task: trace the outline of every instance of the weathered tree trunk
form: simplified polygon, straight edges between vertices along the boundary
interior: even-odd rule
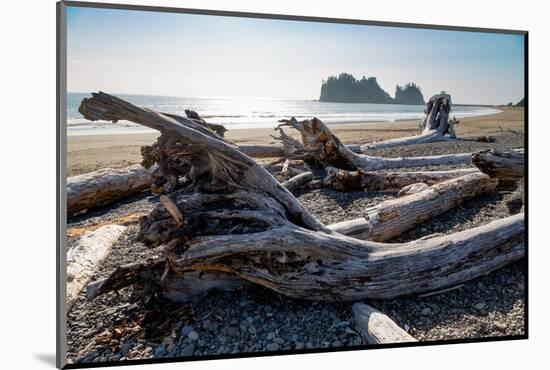
[[[398,343],[417,342],[417,340],[396,324],[393,320],[383,313],[377,310],[373,307],[366,304],[356,303],[352,305],[354,327],[368,344],[383,344]]]
[[[69,311],[77,299],[80,292],[90,281],[99,263],[107,256],[110,251],[112,246],[126,228],[126,227],[118,225],[107,225],[101,227],[94,231],[83,234],[67,252],[67,307]]]
[[[315,118],[310,120],[298,121],[293,118],[279,125],[280,139],[286,148],[285,152],[292,157],[304,158],[312,157],[324,166],[331,166],[342,169],[351,170],[361,169],[365,171],[376,171],[389,169],[444,165],[471,164],[471,153],[465,153],[418,157],[409,157],[387,158],[375,157],[356,153],[342,143],[323,122]],[[292,138],[284,133],[283,126],[289,126],[299,131],[302,137],[301,143]]]
[[[414,183],[410,185],[408,185],[400,189],[397,195],[400,197],[417,193],[421,191],[425,190],[430,186],[427,184],[422,182],[420,183]]]
[[[226,273],[296,298],[333,301],[352,301],[368,298],[386,298],[441,289],[485,274],[523,257],[523,213],[476,228],[449,235],[423,239],[403,244],[384,244],[356,239],[336,233],[313,217],[299,202],[264,169],[233,146],[218,138],[194,128],[194,122],[176,121],[161,114],[139,108],[110,95],[99,93],[82,101],[79,111],[90,120],[129,120],[161,131],[165,138],[174,137],[181,146],[178,153],[187,153],[187,163],[190,167],[189,185],[167,194],[180,213],[169,212],[161,203],[140,224],[139,238],[147,245],[158,248],[162,256],[159,260],[139,261],[132,268],[122,267],[101,283],[95,285],[92,296],[133,283],[174,296],[177,282],[191,272]],[[174,150],[166,141],[160,141],[158,150]],[[176,156],[158,159],[159,166],[163,165]]]
[[[524,164],[524,149],[514,150],[509,150],[505,151],[493,149],[472,154],[472,162],[483,172],[492,177],[498,178],[501,183],[515,183],[524,177],[525,173]]]
[[[67,211],[69,216],[84,210],[93,208],[102,207],[122,198],[138,193],[150,187],[151,183],[151,175],[155,168],[147,169],[140,165],[133,165],[124,168],[116,169],[108,168],[80,175],[69,177],[67,181]]]
[[[330,301],[355,301],[363,299],[389,299],[404,295],[428,292],[456,285],[491,272],[523,257],[523,213],[497,220],[483,226],[449,235],[426,238],[403,244],[385,244],[359,240],[332,233],[317,232],[288,225],[272,228],[263,232],[196,237],[191,247],[177,254],[172,249],[169,255],[169,273],[165,274],[165,260],[142,262],[130,269],[125,265],[114,271],[110,277],[93,285],[89,298],[133,284],[143,287],[154,287],[166,296],[189,298],[186,291],[177,288],[187,284],[181,282],[189,272],[228,273],[232,284],[235,276],[253,283],[259,284],[293,298]],[[206,282],[210,288],[216,285]]]
[[[416,193],[391,200],[385,201],[366,210],[366,216],[362,224],[358,219],[330,225],[331,229],[345,235],[376,241],[385,241],[397,236],[423,222],[437,216],[474,197],[494,190],[498,182],[483,173],[475,173],[441,182]]]
[[[354,171],[348,171],[330,167],[326,168],[327,175],[323,181],[325,186],[330,186],[339,191],[359,190],[364,189],[370,191],[376,191],[397,192],[404,187],[413,184],[421,182],[431,185],[435,184],[439,182],[473,173],[480,173],[479,169],[473,168],[460,169],[443,171],[433,171],[389,172],[385,173],[371,172],[367,172],[362,170]]]
[[[247,155],[251,157],[258,158],[270,158],[283,157],[285,153],[284,154],[284,149],[282,146],[268,145],[248,145],[239,145],[238,147],[240,151]]]
[[[398,146],[417,144],[421,144],[433,142],[447,141],[451,139],[445,136],[449,128],[448,118],[451,107],[450,96],[444,94],[433,96],[427,104],[423,121],[421,126],[423,129],[421,135],[393,139],[370,143],[361,146],[362,153],[371,149],[388,148]]]
[[[303,172],[284,182],[282,184],[287,190],[291,191],[291,192],[296,190],[313,180],[313,174],[310,172]]]

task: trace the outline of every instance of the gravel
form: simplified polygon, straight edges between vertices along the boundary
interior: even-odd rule
[[[143,302],[133,286],[98,297],[93,301],[87,301],[83,291],[67,317],[68,361],[85,363],[150,358],[198,356],[208,354],[249,353],[268,351],[354,346],[364,344],[361,338],[353,329],[350,304],[313,302],[290,299],[261,287],[250,287],[236,291],[211,293],[185,305],[173,305],[174,315],[160,315],[174,320],[164,326],[156,322],[135,324],[141,314],[151,309],[150,303]],[[520,261],[483,277],[473,280],[444,293],[425,296],[410,296],[389,300],[366,301],[391,317],[402,327],[420,341],[505,336],[525,334],[524,285],[524,261]],[[499,191],[476,198],[412,229],[391,241],[404,242],[435,233],[451,233],[481,225],[519,211],[510,191]],[[393,197],[384,193],[356,192],[341,193],[328,188],[296,192],[297,199],[316,217],[326,224],[363,216],[366,208]],[[515,148],[523,146],[521,135],[498,135],[496,143],[481,143],[470,140],[459,140],[454,143],[436,143],[373,151],[372,155],[399,156],[413,156],[476,151],[482,148]],[[129,221],[127,229],[110,255],[102,264],[94,276],[94,280],[106,276],[118,265],[154,256],[154,252],[136,240],[137,221]],[[136,212],[148,212],[158,201],[158,197],[143,194],[123,203],[83,216],[69,219],[69,227],[80,227],[111,220]],[[137,336],[127,332],[100,345],[96,339],[100,334],[124,327],[139,328]],[[155,332],[151,337],[142,333]]]

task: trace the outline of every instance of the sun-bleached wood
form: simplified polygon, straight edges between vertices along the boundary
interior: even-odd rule
[[[354,328],[368,344],[381,344],[400,343],[417,342],[417,340],[400,327],[388,316],[369,305],[361,303],[355,303],[352,307]]]
[[[430,186],[429,185],[425,183],[421,182],[419,183],[414,183],[410,185],[405,186],[399,190],[398,194],[396,194],[400,197],[417,193],[426,189]]]
[[[385,158],[356,153],[342,143],[322,121],[316,118],[309,120],[298,121],[293,118],[285,121],[278,127],[280,134],[279,140],[284,144],[287,156],[302,158],[312,157],[326,167],[330,166],[342,169],[353,170],[375,171],[399,168],[445,165],[462,165],[471,163],[471,153],[448,154],[432,156]],[[284,132],[284,127],[291,127],[297,130],[301,135],[303,141],[299,142]]]
[[[87,209],[102,207],[122,198],[138,193],[150,187],[151,183],[151,174],[155,168],[147,169],[140,165],[133,165],[117,169],[108,168],[67,178],[67,211],[69,216]]]
[[[362,152],[366,152],[371,149],[376,149],[389,148],[398,146],[436,142],[449,141],[451,139],[445,135],[449,129],[448,114],[450,110],[450,97],[446,96],[440,96],[430,99],[427,104],[424,117],[421,124],[422,130],[422,134],[413,136],[391,139],[365,144],[361,146]]]
[[[94,231],[84,233],[67,252],[67,309],[70,310],[77,299],[80,292],[90,281],[99,263],[104,260],[110,251],[112,246],[120,236],[126,227],[118,225],[107,225],[101,227]]]
[[[129,120],[161,131],[165,138],[174,137],[181,147],[178,153],[187,153],[186,166],[190,166],[189,185],[167,194],[181,212],[184,222],[178,226],[168,211],[160,204],[141,221],[138,238],[149,246],[163,251],[159,260],[137,261],[133,269],[121,267],[94,289],[94,296],[130,284],[138,284],[161,293],[174,295],[176,283],[191,272],[226,273],[294,298],[331,301],[355,301],[368,298],[387,298],[442,289],[488,273],[523,256],[524,216],[519,214],[472,229],[448,235],[420,239],[409,243],[387,244],[355,239],[335,232],[312,216],[301,204],[262,167],[232,145],[194,127],[194,122],[178,121],[149,110],[142,109],[108,94],[98,93],[82,101],[79,111],[88,119]],[[161,141],[158,150],[172,150],[167,141]],[[174,171],[178,168],[166,167]]]
[[[498,178],[503,183],[513,183],[518,181],[523,178],[525,174],[524,161],[524,149],[508,150],[500,150],[493,149],[472,154],[472,162],[483,172],[492,177]]]
[[[400,191],[403,187],[421,182],[431,185],[435,184],[439,182],[469,174],[480,173],[477,168],[470,168],[440,171],[420,171],[398,172],[386,172],[382,173],[359,170],[355,171],[348,171],[327,166],[326,170],[327,176],[323,179],[324,186],[330,186],[339,191],[358,190],[362,189],[372,191],[377,191],[396,192]]]
[[[296,190],[300,188],[311,181],[312,181],[313,177],[313,176],[312,172],[307,171],[309,172],[304,172],[297,175],[288,180],[283,182],[282,185],[284,187],[291,192]]]
[[[382,202],[375,206],[368,208],[365,212],[366,216],[363,223],[358,220],[346,221],[328,226],[333,230],[349,236],[359,237],[366,240],[385,241],[397,236],[417,225],[441,214],[474,197],[494,190],[499,181],[481,173],[474,173],[438,183],[421,191],[394,199]]]

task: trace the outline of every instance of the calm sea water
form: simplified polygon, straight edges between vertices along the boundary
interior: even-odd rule
[[[136,105],[152,109],[157,111],[185,116],[185,109],[195,110],[204,118],[210,122],[223,124],[229,129],[237,129],[275,127],[279,119],[294,117],[300,119],[316,117],[327,123],[339,123],[384,121],[395,122],[403,120],[421,119],[424,106],[414,105],[343,103],[332,103],[304,100],[260,99],[226,98],[185,98],[131,95],[118,95],[122,98]],[[68,102],[68,135],[76,135],[130,133],[140,133],[153,131],[139,125],[126,121],[115,123],[98,121],[92,122],[83,118],[78,111],[79,102],[90,94],[68,93]],[[498,109],[487,107],[463,106],[454,106],[451,114],[457,117],[477,116],[498,113]]]

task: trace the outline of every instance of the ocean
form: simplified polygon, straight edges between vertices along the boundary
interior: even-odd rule
[[[424,106],[416,105],[380,104],[356,103],[333,103],[305,100],[226,98],[186,98],[134,95],[116,95],[138,106],[149,108],[157,111],[185,116],[185,109],[192,109],[209,122],[223,124],[228,129],[267,128],[276,127],[279,119],[295,117],[299,120],[307,118],[316,117],[327,123],[380,122],[380,121],[395,122],[406,120],[420,120],[423,115]],[[83,118],[78,109],[81,100],[90,94],[76,93],[68,93],[67,106],[67,132],[68,136],[100,134],[141,133],[154,132],[152,130],[128,121],[120,121],[116,124],[106,121],[98,121],[92,122]],[[455,105],[450,115],[458,118],[492,114],[500,112],[497,108],[476,106],[460,106]]]

